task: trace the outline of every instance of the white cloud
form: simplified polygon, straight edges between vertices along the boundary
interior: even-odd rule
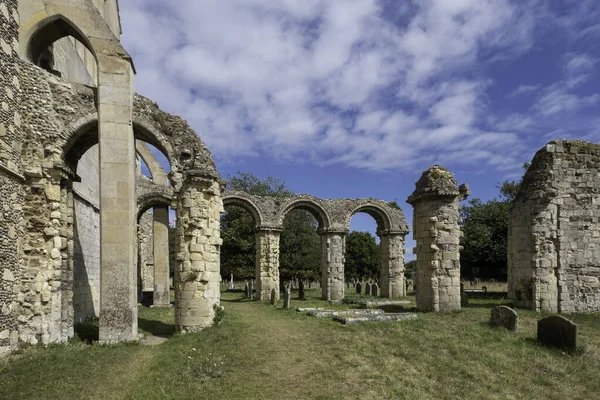
[[[373,0],[352,1],[342,0],[182,0],[174,2],[132,0],[121,4],[125,44],[137,63],[137,90],[155,99],[166,110],[180,114],[189,121],[219,160],[233,157],[261,155],[281,159],[302,159],[317,163],[337,163],[373,169],[409,168],[434,160],[465,164],[484,163],[494,168],[505,168],[521,145],[516,121],[498,121],[489,132],[482,127],[487,117],[486,100],[489,83],[485,75],[474,71],[498,55],[530,48],[535,24],[533,8],[521,7],[509,0],[425,0],[406,5],[398,13],[404,20],[397,20],[384,13],[384,6],[395,7],[395,3]],[[546,88],[538,99],[540,113],[571,111],[596,101],[595,96],[574,99],[564,83],[554,91]],[[564,69],[574,77],[583,77],[590,60],[580,55],[564,61]],[[513,92],[514,96],[541,90],[537,85],[521,85]],[[536,0],[527,3],[539,8]]]

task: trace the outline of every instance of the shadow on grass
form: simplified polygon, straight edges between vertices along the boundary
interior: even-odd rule
[[[489,292],[487,293],[467,293],[467,296],[470,303],[466,306],[462,306],[465,308],[493,308],[500,305],[509,305],[507,304],[499,303],[499,301],[504,300],[508,301],[507,296],[507,292]],[[490,301],[489,303],[480,301]],[[478,302],[472,302],[476,300]]]
[[[256,299],[250,299],[243,297],[245,298],[229,299],[225,299],[221,298],[221,302],[239,303],[244,302],[254,302],[258,300]]]
[[[168,338],[175,334],[175,326],[172,324],[166,324],[160,321],[143,319],[144,318],[138,318],[138,327],[142,330],[149,333],[154,336]]]
[[[77,338],[83,342],[87,344],[91,344],[99,340],[99,322],[96,318],[92,320],[90,320],[77,323],[74,326],[74,332]]]

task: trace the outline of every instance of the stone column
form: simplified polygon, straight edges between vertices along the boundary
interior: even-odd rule
[[[177,209],[176,264],[174,274],[175,298],[175,317],[176,329],[181,332],[193,332],[212,325],[216,309],[220,302],[220,247],[222,243],[220,236],[220,213],[224,211],[221,200],[219,182],[215,179],[198,176],[187,177],[186,182],[180,190]]]
[[[322,254],[321,258],[322,276],[322,299],[327,300],[342,300],[344,297],[344,272],[346,231],[325,231],[321,233],[321,244]]]
[[[137,292],[136,288],[137,256],[136,251],[137,231],[137,215],[135,191],[136,182],[135,163],[136,165],[135,144],[132,125],[133,91],[134,78],[130,61],[120,55],[97,54],[99,70],[98,105],[99,152],[100,164],[100,191],[101,283],[99,334],[100,341],[106,343],[137,340]]]
[[[378,233],[380,237],[381,259],[380,281],[381,289],[381,297],[388,298],[395,298],[402,297],[406,295],[404,272],[404,235],[399,233],[387,232]]]
[[[278,301],[280,296],[279,285],[279,249],[281,228],[273,228],[259,227],[255,233],[256,253],[256,290],[257,296],[260,301],[269,301],[271,296],[271,291],[275,288],[276,298]]]
[[[416,251],[417,261],[416,273],[417,310],[424,311],[444,312],[460,309],[461,304],[460,289],[460,269],[459,250],[460,230],[459,201],[465,199],[469,194],[467,185],[463,185],[459,188],[453,175],[446,169],[436,165],[424,172],[416,185],[416,189],[407,201],[414,207],[413,220],[413,235],[417,243]]]
[[[154,287],[153,306],[170,306],[169,271],[169,208],[164,206],[158,206],[153,208],[154,222],[153,236],[154,244]]]

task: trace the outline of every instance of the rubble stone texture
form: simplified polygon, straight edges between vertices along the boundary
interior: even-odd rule
[[[180,271],[199,270],[196,289],[189,304],[180,303],[177,320],[180,330],[194,330],[210,324],[213,311],[219,300],[218,288],[219,214],[221,210],[219,179],[212,157],[200,139],[181,118],[161,111],[156,104],[133,93],[133,72],[130,58],[119,42],[120,28],[116,1],[0,0],[0,206],[3,210],[0,216],[0,354],[19,344],[66,342],[73,334],[73,323],[93,317],[100,317],[100,340],[107,343],[137,339],[137,218],[148,208],[186,203],[181,209],[181,226],[186,227],[179,241],[182,252]],[[165,154],[171,166],[170,187],[137,179],[135,167],[135,140],[145,140]],[[47,51],[54,51],[56,65],[41,65]],[[69,56],[78,64],[69,64]]]
[[[549,143],[537,152],[524,177],[510,214],[508,241],[508,278],[509,296],[516,306],[543,312],[595,312],[600,311],[600,225],[600,192],[600,145],[579,141],[557,140]]]
[[[23,234],[22,222],[23,194],[21,189],[23,181],[20,154],[22,143],[20,105],[21,97],[19,63],[17,52],[19,19],[17,11],[17,0],[2,0],[0,4],[0,200],[1,209],[0,216],[0,355],[15,348],[19,340],[18,323],[22,311],[32,316],[34,304],[28,302],[29,308],[21,309],[19,302],[22,281],[21,270],[25,266],[18,250],[20,238]]]
[[[418,311],[424,311],[443,312],[456,310],[461,308],[459,243],[461,234],[459,224],[459,202],[467,197],[469,193],[467,185],[463,185],[459,188],[454,177],[447,169],[436,165],[423,172],[422,176],[416,184],[416,189],[407,201],[414,207],[413,218],[413,236],[417,243],[415,250],[417,265],[416,269],[417,279],[416,294]]]

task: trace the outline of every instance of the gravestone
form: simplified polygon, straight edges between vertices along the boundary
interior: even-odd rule
[[[357,282],[356,285],[356,292],[357,294],[361,294],[362,290],[362,284],[361,282]]]
[[[245,281],[244,291],[245,295],[246,298],[250,298],[249,285],[248,281]]]
[[[277,290],[273,289],[271,291],[270,301],[272,305],[276,305],[277,301],[276,300],[276,291]]]
[[[298,288],[299,294],[299,299],[301,300],[305,300],[305,293],[304,284],[304,280],[300,280],[299,283],[299,290]]]
[[[538,321],[537,326],[537,337],[538,341],[547,346],[557,347],[573,351],[577,349],[577,325],[568,319],[559,315],[553,315]]]
[[[461,292],[461,306],[467,306],[469,303],[467,294],[463,292],[462,294]]]
[[[254,299],[254,284],[253,280],[250,280],[249,285],[249,297],[250,299]]]
[[[464,291],[464,284],[462,281],[460,284],[460,293],[462,294]]]
[[[377,283],[373,283],[371,286],[371,295],[376,297],[377,295],[378,297],[378,285]]]
[[[502,327],[511,331],[516,332],[518,328],[519,317],[516,311],[509,307],[505,306],[497,306],[491,310],[490,324],[495,327]]]
[[[371,284],[367,282],[365,285],[365,289],[364,294],[368,296],[371,295]]]
[[[487,293],[487,286],[482,286],[482,291],[484,294]]]
[[[473,282],[474,286],[475,286],[479,285],[480,281],[479,282],[479,278],[475,278]]]
[[[286,287],[284,293],[284,307],[285,309],[289,309],[291,305],[291,291],[289,287]]]

